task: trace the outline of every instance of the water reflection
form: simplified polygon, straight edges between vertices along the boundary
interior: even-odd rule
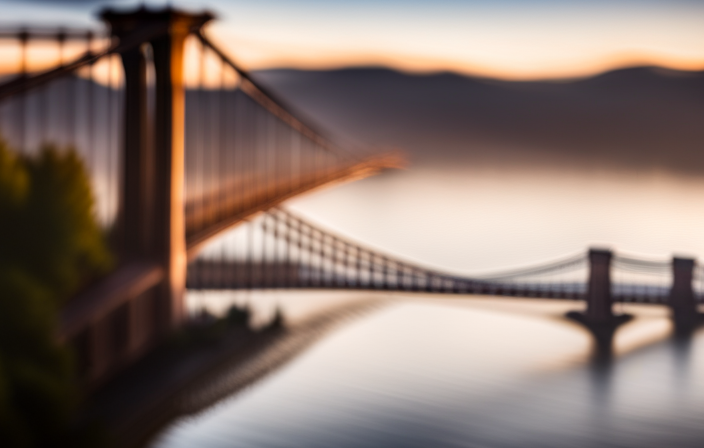
[[[493,301],[480,299],[396,298],[393,305],[336,330],[305,353],[250,388],[197,415],[176,421],[153,442],[152,447],[233,447],[324,447],[393,446],[416,447],[507,447],[622,446],[631,447],[695,446],[704,434],[699,424],[704,414],[696,405],[704,397],[702,333],[696,333],[688,340],[668,338],[667,313],[641,307],[633,311],[639,318],[624,326],[617,335],[612,359],[592,358],[588,333],[559,317],[575,303],[538,301],[521,313],[521,300]]]
[[[94,396],[88,418],[108,422],[113,434],[115,446],[140,446],[163,427],[180,418],[197,413],[217,405],[224,398],[240,393],[283,367],[336,327],[384,305],[383,301],[358,296],[354,299],[339,300],[302,317],[292,314],[293,319],[288,319],[277,310],[275,319],[270,318],[266,325],[258,325],[254,328],[241,319],[249,311],[236,305],[220,313],[224,319],[215,319],[211,309],[196,308],[200,320],[150,356],[139,361],[117,380]]]

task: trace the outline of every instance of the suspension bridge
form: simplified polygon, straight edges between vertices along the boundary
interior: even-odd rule
[[[654,261],[616,255],[612,256],[608,250],[594,250],[521,269],[473,277],[454,275],[417,265],[385,254],[379,250],[368,248],[315,226],[282,207],[276,207],[242,225],[239,232],[223,239],[189,265],[187,286],[191,289],[297,288],[352,289],[505,296],[550,299],[584,300],[587,293],[589,276],[601,261],[594,258],[604,253],[609,268],[612,302],[668,304],[673,263],[666,261]],[[702,270],[691,265],[696,301],[704,301]]]
[[[326,231],[287,211],[282,204],[288,199],[337,182],[361,178],[404,163],[398,153],[362,153],[337,147],[261,85],[207,37],[202,27],[214,18],[210,13],[190,14],[172,9],[150,10],[143,7],[133,12],[104,11],[101,16],[110,31],[24,28],[0,31],[0,39],[16,48],[17,70],[0,84],[0,131],[10,147],[22,154],[32,154],[48,143],[77,152],[91,176],[96,202],[96,213],[120,261],[111,273],[80,291],[61,311],[60,338],[75,347],[86,383],[98,383],[137,359],[187,320],[184,304],[185,289],[294,288],[350,289],[506,296],[579,300],[587,302],[586,312],[572,316],[596,332],[612,332],[621,320],[611,312],[614,301],[670,305],[678,327],[691,327],[698,318],[697,307],[704,299],[704,273],[693,260],[649,261],[598,250],[510,272],[471,277],[447,273],[399,259]],[[39,48],[43,49],[41,58],[32,58]]]

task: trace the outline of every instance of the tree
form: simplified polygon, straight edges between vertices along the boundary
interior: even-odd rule
[[[0,440],[7,441],[9,446],[55,446],[72,438],[70,427],[77,400],[71,354],[55,340],[59,308],[80,288],[109,269],[112,261],[104,236],[94,216],[94,201],[88,175],[76,152],[70,148],[61,150],[51,145],[44,145],[36,157],[20,157],[13,153],[5,142],[0,139]]]

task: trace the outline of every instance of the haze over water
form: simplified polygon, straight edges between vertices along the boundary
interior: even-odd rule
[[[422,263],[465,274],[482,273],[531,264],[586,250],[588,246],[610,247],[617,250],[665,259],[674,253],[695,256],[704,255],[704,242],[699,236],[704,218],[704,209],[696,205],[704,193],[704,181],[693,178],[685,179],[658,172],[643,174],[556,170],[496,170],[467,168],[415,171],[411,167],[408,171],[350,184],[296,200],[292,207],[317,221],[342,231],[347,235]]]
[[[291,206],[320,223],[395,254],[455,272],[469,274],[531,264],[585,250],[593,245],[667,260],[673,253],[704,257],[704,241],[699,237],[704,215],[699,203],[704,191],[704,157],[702,153],[704,107],[699,99],[704,87],[704,75],[635,67],[576,82],[507,83],[445,74],[413,76],[377,69],[344,70],[335,72],[266,72],[259,75],[295,106],[333,131],[379,148],[400,148],[408,154],[409,169],[388,173],[296,199]]]

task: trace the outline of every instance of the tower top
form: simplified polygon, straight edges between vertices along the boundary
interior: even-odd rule
[[[169,6],[164,8],[148,8],[143,5],[135,10],[128,11],[106,8],[99,13],[99,18],[109,24],[111,29],[111,34],[120,38],[134,33],[143,34],[145,41],[156,35],[166,32],[178,31],[183,32],[194,32],[210,21],[215,19],[215,15],[208,11],[193,13],[173,8]]]

